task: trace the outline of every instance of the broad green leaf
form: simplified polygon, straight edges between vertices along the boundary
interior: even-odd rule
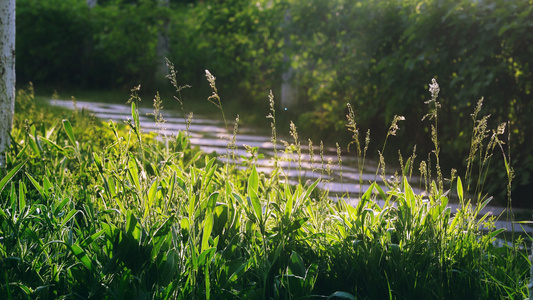
[[[69,120],[65,119],[61,122],[63,122],[63,126],[68,137],[70,141],[73,146],[76,146],[76,140],[74,134],[73,129]]]
[[[219,197],[219,192],[213,192],[209,197],[207,201],[206,213],[210,213],[213,212],[216,205],[217,201]]]
[[[370,185],[370,186],[361,197],[361,198],[356,207],[357,213],[358,215],[361,214],[363,208],[368,201],[370,201],[370,200],[375,187],[376,189],[378,186],[375,182]],[[355,216],[353,216],[352,217],[355,221]]]
[[[204,188],[208,187],[211,181],[215,171],[216,171],[217,167],[214,163],[215,161],[215,157],[213,157],[206,165],[205,169],[205,173],[204,178],[202,183],[204,187]]]
[[[19,212],[23,212],[26,206],[25,196],[26,194],[26,187],[23,181],[21,179],[19,182]]]
[[[256,195],[258,191],[259,179],[257,171],[255,165],[254,165],[248,179],[248,192],[250,192],[250,190],[254,190],[256,193]]]
[[[153,206],[156,200],[157,193],[159,185],[159,182],[156,180],[154,180],[151,185],[148,191],[147,198],[148,201],[145,202],[144,213],[143,218],[146,218]]]
[[[285,212],[284,214],[286,218],[289,218],[292,212],[294,200],[294,195],[290,195],[286,200],[285,208]]]
[[[139,179],[139,170],[137,166],[137,162],[133,156],[131,156],[128,162],[128,174],[133,184],[135,185],[137,192],[141,192],[141,185]]]
[[[46,191],[48,192],[54,189],[52,184],[50,180],[48,178],[52,176],[47,174],[46,176],[42,178],[43,186],[43,190]]]
[[[298,276],[305,277],[306,271],[303,261],[301,257],[297,252],[293,251],[292,251],[291,255],[289,258],[289,263],[288,265],[289,269],[292,273],[293,274]]]
[[[406,162],[404,168],[403,172],[403,176],[406,177],[409,175],[410,166],[411,162],[411,157],[409,157]]]
[[[457,193],[460,201],[463,201],[464,197],[463,191],[463,187],[462,182],[460,177],[457,177]]]
[[[183,218],[179,221],[180,226],[182,230],[188,231],[190,227],[190,223],[188,218],[185,217]]]
[[[408,205],[412,213],[415,209],[416,201],[416,197],[406,177],[405,176],[403,182],[404,188],[405,198]]]
[[[327,299],[334,299],[338,298],[343,299],[356,300],[356,297],[349,293],[341,291],[338,291],[330,295]]]
[[[314,287],[319,274],[318,271],[318,266],[316,263],[312,263],[308,268],[306,272],[305,281],[304,285],[307,289],[306,294],[310,294]]]
[[[240,195],[234,192],[232,192],[232,195],[236,202],[240,205],[244,205],[244,201],[242,199]]]
[[[70,249],[83,265],[89,269],[92,270],[92,262],[91,260],[86,253],[80,246],[76,244],[73,244],[69,246]]]
[[[9,195],[9,203],[11,207],[11,211],[13,212],[14,219],[16,219],[16,208],[18,203],[17,198],[18,198],[17,195],[15,185],[12,181],[10,184]]]
[[[26,140],[29,146],[38,157],[41,157],[41,150],[37,142],[36,141],[36,137],[32,136],[34,135],[29,134],[27,140]]]
[[[210,238],[213,227],[214,219],[213,213],[209,213],[205,218],[203,224],[203,229],[201,245],[201,252],[203,252],[209,248],[209,238]]]
[[[137,219],[130,210],[129,212],[128,210],[126,218],[126,234],[136,240],[140,245],[141,239],[141,235],[142,231],[141,226]]]
[[[173,197],[175,189],[176,183],[176,172],[174,171],[171,176],[169,185],[168,190],[168,196],[167,201],[170,201]]]
[[[226,285],[232,282],[233,282],[239,278],[249,269],[252,262],[250,261],[244,261],[244,258],[239,258],[239,259],[232,261],[227,264],[230,268],[230,273],[234,268],[234,270],[227,280]]]
[[[164,236],[168,234],[170,231],[173,225],[175,220],[175,217],[176,216],[172,215],[158,228],[154,234],[154,237]]]
[[[198,267],[205,266],[210,262],[212,258],[216,251],[216,249],[215,247],[211,247],[202,252],[198,257]]]
[[[247,190],[250,201],[255,215],[259,222],[262,222],[262,210],[260,200],[258,194],[258,185],[259,183],[258,174],[254,164],[251,174],[248,178],[248,185]]]

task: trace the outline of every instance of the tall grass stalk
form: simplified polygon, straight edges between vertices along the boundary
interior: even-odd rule
[[[347,121],[346,128],[352,133],[352,137],[350,142],[347,146],[347,151],[350,152],[350,147],[353,143],[356,146],[357,164],[359,175],[359,198],[361,197],[363,188],[363,176],[366,154],[370,141],[370,128],[367,132],[365,138],[364,150],[361,150],[361,146],[359,138],[359,130],[356,123],[355,118],[355,114],[352,107],[348,102],[347,106],[348,110],[348,115],[346,115]]]
[[[311,166],[311,170],[314,178],[315,171],[316,169],[314,163],[315,165],[314,147],[311,139],[309,137],[308,142],[309,160]]]
[[[440,158],[439,156],[440,152],[440,148],[438,142],[438,111],[441,105],[437,100],[440,88],[434,77],[432,82],[429,86],[429,90],[431,94],[431,99],[425,102],[426,104],[430,105],[430,112],[421,119],[424,120],[429,117],[429,120],[434,120],[434,123],[431,127],[431,139],[434,145],[434,149],[433,152],[435,156],[436,160],[437,181],[438,185],[438,189],[439,193],[443,193],[444,190],[443,179],[440,163]],[[428,167],[431,168],[431,163]]]
[[[337,160],[339,168],[340,181],[341,187],[341,191],[343,188],[343,181],[342,166],[342,162],[341,149],[337,141],[336,146],[337,156]]]
[[[276,168],[278,163],[278,159],[277,138],[276,120],[275,105],[274,96],[271,89],[268,96],[269,102],[269,108],[270,112],[266,117],[267,119],[271,119],[271,141],[273,145],[274,157],[274,168]]]
[[[163,116],[162,113],[163,108],[164,108],[162,104],[163,103],[161,98],[160,97],[159,92],[157,92],[155,96],[153,101],[153,105],[154,109],[152,113],[148,113],[148,115],[152,115],[154,118],[155,123],[156,121],[156,126],[158,129],[159,134],[160,134],[165,130],[164,125],[166,121]]]
[[[381,169],[381,176],[383,180],[384,183],[387,184],[387,181],[385,173],[385,164],[384,153],[387,143],[389,136],[395,136],[397,132],[399,129],[398,122],[406,119],[402,116],[395,115],[392,121],[384,141],[381,151],[378,151],[379,159],[378,167],[376,168],[375,181],[377,178],[377,176],[380,169]]]
[[[239,123],[240,119],[238,114],[237,116],[234,123],[233,133],[230,139],[226,148],[226,159],[225,168],[226,176],[230,177],[230,166],[236,164],[235,152],[237,149],[236,142],[238,130]]]
[[[181,95],[181,91],[186,88],[190,88],[192,86],[186,85],[179,85],[178,83],[177,76],[177,72],[173,63],[165,57],[165,61],[167,66],[169,69],[169,74],[165,77],[169,80],[176,90],[174,91],[178,94],[173,96],[175,100],[179,102],[182,112],[183,113],[184,113],[183,100]]]
[[[212,90],[212,95],[208,96],[208,101],[212,103],[217,107],[219,108],[222,114],[222,115],[226,130],[226,132],[228,132],[228,128],[226,119],[223,108],[221,102],[220,96],[218,95],[218,91],[216,87],[216,78],[207,70],[205,70],[206,76]]]
[[[295,125],[291,120],[290,125],[290,135],[293,137],[294,141],[294,147],[296,151],[297,156],[298,170],[298,182],[301,183],[301,169],[302,171],[301,165],[302,161],[301,146],[298,136],[298,134],[297,129]]]

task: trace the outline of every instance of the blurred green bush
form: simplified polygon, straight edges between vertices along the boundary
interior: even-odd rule
[[[441,88],[440,100],[441,104],[439,138],[442,143],[442,154],[449,155],[443,160],[455,165],[464,164],[470,147],[469,140],[473,125],[470,116],[480,96],[485,99],[481,115],[491,115],[489,128],[495,128],[501,122],[510,121],[512,157],[516,173],[515,187],[526,186],[533,188],[530,175],[533,168],[533,144],[529,136],[533,135],[533,95],[533,2],[496,0],[478,1],[463,0],[459,1],[428,0],[418,1],[375,1],[316,0],[304,2],[294,1],[293,18],[294,53],[298,53],[293,64],[297,69],[297,81],[306,92],[306,100],[314,107],[301,116],[301,126],[323,129],[325,135],[333,128],[343,128],[346,103],[351,103],[356,111],[360,127],[373,129],[374,136],[384,135],[395,114],[404,115],[408,119],[401,125],[400,138],[404,149],[417,143],[426,154],[432,145],[424,145],[423,140],[428,140],[428,125],[419,122],[429,109],[423,103],[429,98],[428,87],[420,83],[429,83],[432,77],[436,78]],[[506,181],[504,168],[492,167],[497,174],[488,186],[490,192],[498,194],[504,200],[505,189],[501,186]]]

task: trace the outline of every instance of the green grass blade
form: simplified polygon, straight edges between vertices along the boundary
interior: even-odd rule
[[[484,201],[479,205],[478,205],[476,209],[476,213],[478,213],[482,211],[488,204],[489,203],[492,201],[493,197],[492,196],[490,197]]]
[[[8,183],[9,183],[16,174],[24,165],[28,160],[25,160],[16,166],[12,169],[4,176],[0,182],[0,193],[1,193],[7,184]]]
[[[65,149],[64,148],[60,146],[56,143],[52,141],[47,138],[43,137],[40,137],[40,139],[50,146],[52,148],[58,151],[63,154],[65,153]]]
[[[78,211],[74,209],[72,209],[72,211],[71,209],[67,215],[66,215],[61,224],[60,227],[63,227],[67,222],[71,220]]]
[[[379,194],[382,199],[382,200],[386,201],[388,197],[387,196],[386,194],[380,186],[376,183],[375,185],[374,183],[374,187],[378,192]]]
[[[309,198],[309,197],[319,183],[321,179],[319,177],[315,182],[308,187],[306,191],[303,199],[305,199]]]
[[[44,189],[41,186],[30,174],[26,172],[26,175],[33,185],[37,190],[42,197],[44,197],[48,194],[46,194]]]
[[[336,298],[343,299],[356,300],[356,297],[349,293],[341,291],[338,291],[330,295],[327,299],[338,299]]]
[[[94,242],[97,239],[101,236],[104,235],[105,231],[104,229],[101,230],[93,234],[87,238],[82,242],[80,246],[84,248],[88,246]]]
[[[255,215],[257,219],[261,222],[262,218],[262,212],[260,200],[258,196],[258,185],[259,183],[258,174],[254,164],[251,174],[248,178],[248,185],[247,190],[249,198],[250,198],[252,207]]]
[[[93,268],[91,259],[89,257],[85,251],[78,245],[76,244],[74,244],[69,246],[70,249],[73,253],[79,260],[82,264],[90,270]]]

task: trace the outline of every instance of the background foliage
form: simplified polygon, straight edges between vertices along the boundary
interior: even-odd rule
[[[456,167],[465,163],[472,124],[471,114],[480,95],[485,99],[481,115],[491,115],[489,128],[495,128],[499,123],[509,121],[512,155],[516,173],[516,199],[520,198],[520,190],[530,189],[533,166],[533,143],[527,137],[532,134],[533,109],[531,92],[533,83],[533,4],[531,0],[446,1],[442,0],[403,1],[291,0],[171,1],[170,9],[161,8],[152,0],[122,1],[100,1],[100,5],[90,11],[82,0],[19,0],[17,4],[17,67],[19,82],[51,83],[57,85],[82,85],[86,87],[130,87],[140,83],[145,87],[154,87],[157,38],[165,18],[169,18],[170,58],[177,66],[184,81],[200,89],[205,88],[204,69],[209,69],[217,78],[222,90],[230,91],[231,100],[251,109],[266,104],[266,95],[271,88],[278,95],[281,75],[290,66],[297,71],[292,83],[301,90],[298,109],[292,114],[299,119],[298,126],[318,138],[327,138],[332,131],[344,127],[347,103],[351,103],[356,111],[358,124],[362,131],[371,128],[376,146],[380,144],[394,115],[406,115],[399,134],[404,142],[388,149],[400,148],[407,154],[416,143],[419,149],[427,150],[431,145],[423,144],[430,131],[420,120],[426,113],[427,87],[420,84],[436,77],[443,92],[440,96],[442,107],[440,134],[444,153],[454,154],[442,159]],[[492,193],[504,190],[504,174],[493,174]],[[284,63],[284,55],[291,59]]]

